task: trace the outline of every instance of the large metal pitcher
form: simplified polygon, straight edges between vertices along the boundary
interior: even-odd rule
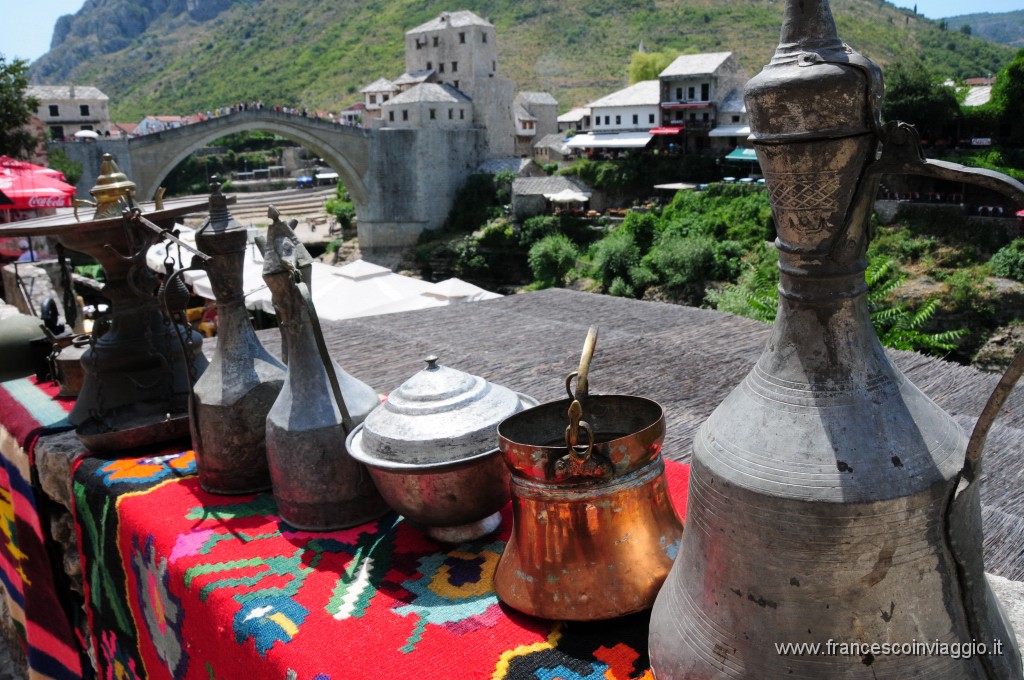
[[[649,652],[657,678],[1021,678],[1021,662],[1014,637],[984,579],[976,465],[964,463],[967,438],[955,422],[891,365],[869,321],[864,274],[871,209],[881,173],[910,172],[985,184],[1024,202],[1024,187],[1004,177],[923,159],[912,128],[899,124],[880,125],[881,74],[875,65],[839,41],[827,0],[788,0],[779,48],[770,64],[746,86],[753,140],[772,201],[781,274],[779,310],[772,336],[753,370],[713,413],[694,439],[686,531],[680,554],[653,608]]]
[[[672,505],[666,485],[661,447],[666,429],[663,408],[654,401],[634,396],[588,394],[587,373],[597,331],[592,328],[579,372],[568,377],[578,377],[576,392],[568,399],[537,406],[507,418],[498,427],[499,447],[510,469],[514,528],[495,572],[495,592],[503,602],[525,613],[549,619],[572,620],[608,619],[649,608],[670,569],[682,535],[682,525]]]

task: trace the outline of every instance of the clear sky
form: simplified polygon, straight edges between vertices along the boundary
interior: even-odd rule
[[[0,32],[0,50],[8,59],[19,58],[34,60],[48,51],[56,20],[63,14],[73,14],[83,6],[85,0],[0,0],[0,14],[3,18],[3,28]],[[988,12],[1006,12],[1024,8],[1024,0],[976,0],[970,4],[960,0],[896,0],[894,4],[901,7],[912,8],[916,3],[919,13],[933,19],[969,13]]]

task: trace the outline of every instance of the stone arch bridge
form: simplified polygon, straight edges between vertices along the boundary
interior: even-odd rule
[[[83,173],[77,188],[79,197],[86,198],[95,181],[103,153],[111,153],[123,171],[136,183],[138,198],[150,201],[168,174],[189,155],[227,135],[248,130],[266,131],[293,141],[321,157],[340,176],[355,203],[361,247],[367,250],[412,245],[422,230],[441,227],[450,209],[457,189],[486,156],[485,134],[480,129],[464,130],[365,129],[336,124],[328,121],[265,109],[241,111],[157,133],[124,139],[100,139],[95,142],[59,143],[72,161],[83,164]]]

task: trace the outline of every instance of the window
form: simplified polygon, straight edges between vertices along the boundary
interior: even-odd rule
[[[453,81],[453,88],[454,86],[457,90],[459,87],[459,82],[460,81],[457,80]]]
[[[382,102],[385,102],[389,100],[389,96],[388,94],[384,94],[382,97]]]
[[[445,72],[445,64],[441,61],[438,66],[438,70],[440,74]]]
[[[369,93],[368,98],[370,104],[376,104],[376,95],[374,94],[370,94]]]
[[[703,113],[702,116],[702,120],[706,122],[709,121],[709,113]]]
[[[90,114],[90,109],[89,105],[85,104],[81,104],[79,108],[80,108],[80,115],[83,116],[89,116]]]
[[[402,111],[402,120],[404,121],[408,121],[408,110],[404,109]]]
[[[676,90],[676,101],[681,101],[683,97],[682,95],[683,89],[682,87],[677,87]]]
[[[432,120],[436,120],[436,109],[432,108],[430,109],[429,110],[429,118]]]
[[[429,60],[426,64],[426,69],[428,70],[432,70],[433,68],[433,63],[430,61]]]
[[[482,41],[483,43],[487,43],[488,42],[486,33],[483,33],[482,36]]]
[[[466,36],[465,32],[460,32],[459,35],[459,40],[460,44],[465,44],[466,40]]]
[[[701,101],[708,101],[710,98],[710,83],[703,83],[701,86]]]
[[[439,38],[438,36],[434,36],[432,40],[432,43],[434,47],[438,47],[439,43]]]
[[[465,115],[465,111],[464,109],[460,109],[460,120],[462,120],[465,118],[464,113]]]
[[[739,123],[740,121],[740,116],[734,114],[731,118],[731,122],[734,123]]]
[[[49,111],[49,115],[55,117],[59,115],[59,109],[58,105],[52,104],[48,106]]]
[[[615,124],[617,125],[621,125],[621,115],[616,115],[615,118]]]
[[[653,114],[649,114],[649,122],[650,124],[654,124],[655,122],[655,114],[651,113]]]
[[[496,72],[496,62],[494,61],[492,61],[492,72]]]
[[[455,61],[454,60],[451,64],[451,71],[454,72],[452,73],[457,72],[457,62]]]
[[[388,112],[389,114],[389,120],[390,122],[394,122],[395,118],[394,116],[394,112],[393,110]]]
[[[93,126],[89,124],[85,124],[80,126],[82,130],[87,130],[91,131],[93,130]]]
[[[448,109],[448,119],[451,120],[453,119],[453,111],[452,109]]]
[[[696,114],[694,113],[690,113],[689,116],[690,121],[696,121]]]
[[[605,116],[605,125],[610,125],[610,116]]]
[[[694,100],[695,98],[695,88],[693,87],[689,87],[688,90],[688,100]]]
[[[61,126],[50,126],[51,137],[56,140],[64,140],[64,128]]]
[[[633,114],[632,117],[632,122],[634,125],[638,125],[639,118],[638,114]]]

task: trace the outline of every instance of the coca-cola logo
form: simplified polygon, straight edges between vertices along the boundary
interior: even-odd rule
[[[28,202],[29,208],[49,208],[66,207],[70,205],[70,199],[65,196],[31,196]]]

